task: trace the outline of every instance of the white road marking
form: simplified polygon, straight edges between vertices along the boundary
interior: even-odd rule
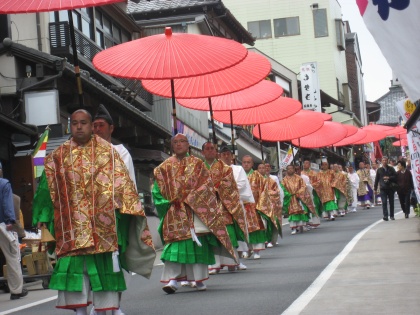
[[[57,296],[53,296],[55,297],[52,297],[35,302],[28,304],[12,309],[1,312],[0,311],[0,315],[4,315],[9,314],[25,309],[41,304],[49,302],[54,300],[57,299]]]
[[[333,260],[321,273],[307,289],[281,314],[284,315],[296,315],[301,313],[310,302],[322,288],[329,279],[333,273],[341,263],[351,251],[361,238],[371,229],[375,226],[384,220],[379,220],[367,227],[356,235],[345,247]]]

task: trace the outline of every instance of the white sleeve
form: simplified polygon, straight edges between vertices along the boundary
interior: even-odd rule
[[[252,192],[251,187],[246,174],[242,166],[235,165],[231,165],[236,183],[237,183],[238,191],[239,189],[240,199],[244,202],[255,202]]]
[[[119,145],[113,145],[116,150],[117,150],[121,157],[128,170],[130,178],[134,183],[136,189],[137,191],[137,188],[135,176],[135,171],[133,161],[131,156],[127,149],[121,144]]]

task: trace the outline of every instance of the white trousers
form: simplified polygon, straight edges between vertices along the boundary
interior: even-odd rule
[[[12,242],[6,235],[3,235],[4,231],[0,230],[0,247],[5,257],[7,266],[7,283],[11,293],[16,294],[22,293],[23,285],[23,280],[21,267],[20,262],[20,251],[18,247],[18,242],[15,238]],[[5,232],[6,233],[10,232]]]
[[[164,262],[164,267],[163,272],[161,278],[161,282],[167,283],[171,280],[182,281],[193,281],[200,282],[208,279],[209,275],[208,270],[208,266],[204,264],[183,264],[172,262]]]

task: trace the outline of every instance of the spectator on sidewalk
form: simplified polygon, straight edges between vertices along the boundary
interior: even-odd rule
[[[20,263],[20,252],[17,237],[11,232],[16,221],[14,210],[13,195],[10,182],[6,179],[0,177],[0,248],[4,255],[6,260],[7,280],[11,294],[10,299],[13,300],[18,299],[27,295],[28,291],[23,288],[23,278]]]
[[[388,165],[388,158],[383,156],[382,161],[382,166],[378,169],[377,174],[375,179],[374,190],[377,191],[379,185],[382,203],[383,213],[383,220],[388,221],[388,205],[387,199],[389,200],[390,210],[389,214],[391,220],[395,220],[394,217],[394,196],[395,191],[391,188],[391,183],[396,183],[397,179],[397,175],[395,170],[392,166]]]
[[[400,160],[397,165],[399,169],[397,173],[397,180],[398,188],[397,192],[401,207],[405,215],[405,218],[408,218],[410,213],[410,199],[411,193],[413,189],[413,183],[412,176],[411,172],[406,169],[406,161]]]

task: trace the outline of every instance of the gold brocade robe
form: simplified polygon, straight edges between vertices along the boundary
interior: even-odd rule
[[[309,177],[310,181],[311,184],[314,189],[320,186],[321,184],[319,176],[318,178],[318,173],[313,170],[302,170],[301,173]]]
[[[239,193],[234,177],[232,168],[227,165],[220,160],[216,160],[211,166],[209,171],[210,171],[212,181],[217,192],[223,207],[229,214],[225,221],[226,225],[233,224],[233,218],[237,222],[239,226],[246,236],[247,230],[245,216],[243,209],[240,203],[240,198]]]
[[[227,232],[220,203],[217,201],[216,192],[208,170],[202,160],[192,156],[188,156],[179,161],[175,156],[169,158],[154,169],[154,176],[163,197],[171,203],[163,221],[162,233],[165,244],[190,239],[192,238],[191,228],[194,228],[194,220],[193,216],[197,215],[200,219],[217,238],[233,257],[235,257],[234,250]]]
[[[265,230],[263,222],[260,215],[255,211],[257,210],[262,211],[261,208],[267,209],[270,206],[266,203],[268,202],[268,198],[261,199],[260,197],[264,189],[264,177],[256,171],[251,170],[247,175],[251,188],[254,197],[255,203],[249,203],[245,204],[246,213],[247,215],[248,229],[249,233],[259,230]]]
[[[93,136],[84,147],[78,145],[71,138],[47,156],[44,163],[51,197],[54,208],[54,223],[56,243],[56,253],[58,257],[94,254],[118,251],[115,208],[121,213],[145,217],[143,209],[133,182],[130,178],[125,165],[118,153],[110,143],[97,136]],[[141,236],[141,241],[153,249],[152,237],[146,224]]]
[[[334,192],[333,185],[335,178],[335,174],[333,170],[328,170],[324,171],[322,170],[318,172],[317,176],[318,182],[319,180],[319,185],[316,185],[314,188],[323,204],[329,201],[333,201],[335,200],[335,196]]]
[[[282,183],[286,190],[290,193],[291,197],[290,202],[288,209],[288,215],[299,214],[303,214],[306,212],[300,204],[299,200],[303,202],[313,214],[315,210],[313,202],[304,180],[298,175],[294,174],[293,176],[288,176],[288,175],[284,177]]]
[[[367,189],[367,185],[368,183],[371,188],[373,191],[373,186],[372,179],[370,175],[370,171],[367,169],[360,169],[356,172],[359,177],[360,181],[359,182],[359,187],[357,192],[358,196],[363,196],[367,194],[368,193]]]
[[[348,178],[347,174],[341,173],[343,172],[337,171],[339,172],[335,172],[335,178],[333,183],[333,187],[334,187],[340,191],[345,197],[347,200],[349,191],[348,188]]]
[[[276,220],[277,218],[281,224],[282,220],[281,217],[282,213],[282,209],[280,199],[280,195],[279,188],[277,184],[273,179],[269,177],[264,177],[264,188],[260,196],[260,200],[259,202],[261,209],[258,209],[269,217],[274,226],[278,226]]]

